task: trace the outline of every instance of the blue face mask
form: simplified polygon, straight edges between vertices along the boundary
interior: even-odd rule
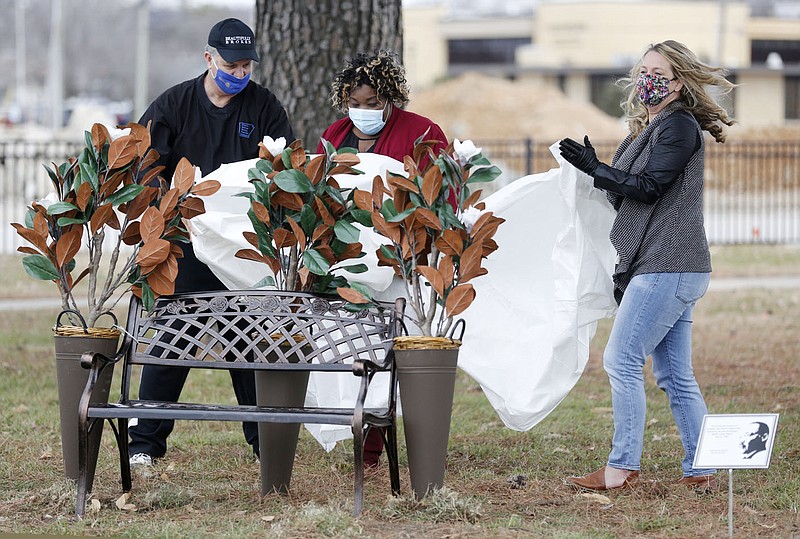
[[[383,110],[348,108],[348,115],[355,126],[363,133],[367,135],[372,135],[377,133],[382,130],[386,123],[383,118],[385,106]]]
[[[240,93],[247,85],[250,79],[250,74],[248,73],[241,79],[219,69],[213,57],[212,56],[212,61],[217,71],[214,80],[222,91],[230,95],[234,95]]]

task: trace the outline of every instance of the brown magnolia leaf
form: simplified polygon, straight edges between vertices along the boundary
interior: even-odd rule
[[[172,186],[182,195],[190,191],[194,183],[195,175],[195,168],[184,156],[179,162],[175,170],[172,181]]]
[[[18,234],[24,239],[39,249],[43,254],[48,252],[46,236],[42,236],[33,229],[29,229],[18,223],[11,223],[11,226],[14,227]]]
[[[298,193],[290,193],[278,190],[271,194],[270,203],[272,207],[284,207],[291,210],[297,211],[301,211],[303,206],[303,200]]]
[[[258,155],[259,159],[263,159],[271,161],[275,158],[272,154],[263,143],[264,142],[259,142],[258,145],[259,151]]]
[[[420,175],[420,173],[416,163],[411,156],[406,155],[403,160],[404,164],[404,170],[409,173],[409,177],[415,177]]]
[[[133,136],[137,144],[137,155],[141,158],[145,157],[151,145],[151,138],[149,129],[146,127],[134,122],[130,122],[125,127],[131,129],[131,136]]]
[[[340,297],[349,302],[355,304],[362,304],[369,303],[369,299],[365,297],[358,291],[354,289],[350,288],[341,287],[337,287],[336,290]]]
[[[81,212],[85,212],[93,194],[92,185],[87,181],[87,182],[82,183],[78,189],[76,201],[76,204],[81,211]]]
[[[300,281],[299,285],[296,289],[298,290],[306,288],[308,284],[311,277],[310,271],[305,267],[301,267],[297,272]]]
[[[405,211],[411,204],[409,200],[410,199],[409,192],[405,190],[396,187],[392,189],[393,193],[393,198],[396,210],[399,212]]]
[[[234,256],[241,259],[255,261],[267,264],[269,260],[259,252],[251,249],[241,249],[236,252]]]
[[[287,215],[286,219],[290,226],[296,238],[299,245],[300,249],[304,251],[307,246],[307,239],[305,234],[302,229],[299,225],[295,220],[288,216]]]
[[[151,148],[147,151],[140,164],[140,169],[147,169],[156,163],[159,158],[159,154],[156,150]],[[148,176],[150,172],[156,171],[154,175],[158,175],[166,168],[162,165],[161,165],[148,169]]]
[[[401,232],[398,226],[393,227],[388,224],[382,214],[376,210],[372,214],[372,219],[373,225],[378,232],[379,233],[394,243],[399,244],[401,241]]]
[[[353,199],[355,204],[358,209],[369,211],[371,212],[373,209],[373,198],[370,192],[356,189],[353,193]]]
[[[399,267],[399,263],[396,259],[392,258],[386,257],[380,249],[376,250],[376,255],[379,261],[378,264],[380,266],[388,266],[397,268]],[[393,250],[390,245],[389,247],[392,251]]]
[[[180,194],[176,188],[170,188],[164,195],[161,199],[159,203],[159,210],[165,218],[177,205],[179,200]]]
[[[430,210],[426,208],[419,207],[415,210],[414,214],[417,220],[426,226],[434,229],[437,233],[442,231],[442,227],[441,222],[435,214]]]
[[[175,286],[175,281],[168,276],[166,267],[163,265],[167,262],[157,265],[147,276],[146,279],[148,284],[156,296],[174,294]]]
[[[321,241],[328,241],[333,234],[333,227],[323,224],[321,224],[313,231],[311,239],[312,243],[315,243]]]
[[[329,211],[322,199],[317,196],[316,195],[314,201],[318,213],[322,220],[324,224],[331,227],[335,225],[335,220]]]
[[[448,255],[461,255],[463,248],[463,241],[458,233],[451,229],[446,229],[438,239],[434,243],[441,253]]]
[[[260,222],[264,224],[269,225],[270,221],[270,217],[269,210],[260,202],[252,199],[251,203],[251,207],[256,217]]]
[[[90,233],[93,235],[110,221],[111,217],[114,213],[113,206],[109,203],[105,203],[96,209],[90,220]]]
[[[459,282],[465,282],[479,275],[480,274],[482,254],[482,244],[478,243],[473,243],[466,248],[460,256],[459,273],[461,278]]]
[[[426,266],[417,266],[416,269],[431,285],[435,291],[440,297],[444,297],[444,282],[438,271],[434,268],[430,266]]]
[[[279,249],[292,246],[297,244],[297,239],[295,235],[290,231],[286,229],[280,228],[273,231],[273,237],[275,244],[275,248]]]
[[[475,208],[481,211],[484,211],[485,209],[485,203],[483,202],[482,202],[475,204]]]
[[[448,317],[455,316],[463,312],[472,303],[476,296],[476,292],[471,284],[460,284],[451,290],[445,303],[445,312]]]
[[[477,242],[482,242],[493,237],[499,226],[506,220],[502,218],[492,216],[487,223],[483,224],[478,232],[473,234],[473,240]]]
[[[347,245],[337,257],[339,261],[359,257],[363,250],[363,245],[359,242],[355,242]]]
[[[184,219],[192,219],[192,218],[205,213],[204,203],[202,199],[194,197],[189,197],[179,204],[181,210],[181,214]]]
[[[122,184],[125,174],[118,172],[109,176],[100,178],[100,184],[98,192],[98,198],[102,201],[113,195]]]
[[[439,261],[437,269],[443,281],[443,288],[446,290],[451,288],[453,284],[455,271],[453,261],[451,256],[443,256]]]
[[[443,179],[442,174],[438,166],[431,166],[426,172],[423,178],[422,185],[422,194],[429,206],[432,206],[439,195],[442,187]]]
[[[95,149],[99,152],[103,147],[110,139],[109,133],[107,129],[102,123],[96,123],[92,125],[91,131],[92,143]]]
[[[306,163],[306,155],[304,149],[300,146],[298,146],[293,148],[290,154],[290,159],[293,169],[303,169]]]
[[[130,135],[125,135],[111,141],[108,153],[108,170],[122,168],[129,164],[133,159],[137,157],[137,146],[135,138]]]
[[[42,212],[36,211],[33,217],[33,230],[43,238],[47,238],[49,232],[48,227],[48,220]]]
[[[325,155],[318,155],[312,159],[306,167],[306,175],[311,181],[313,185],[317,185],[321,181],[324,176],[324,166],[326,162],[326,158]]]
[[[336,256],[332,249],[329,245],[320,245],[315,248],[330,264],[334,264],[336,261]]]
[[[360,160],[356,154],[350,153],[338,153],[331,158],[335,163],[346,166],[351,167],[356,165],[360,163]]]
[[[383,180],[380,175],[376,175],[373,179],[373,183],[371,192],[374,205],[379,208],[382,207],[383,195],[389,193],[385,187]]]
[[[476,206],[479,199],[482,194],[482,190],[479,189],[470,194],[470,196],[464,201],[463,206],[464,208],[468,208],[471,206]],[[484,208],[476,208],[481,210]]]
[[[63,267],[66,263],[73,259],[75,255],[79,252],[81,247],[82,233],[80,228],[75,228],[63,234],[56,245],[56,266],[59,268]]]
[[[179,271],[177,258],[171,251],[166,260],[158,266],[163,269],[162,270],[166,278],[174,282],[177,279]]]
[[[492,214],[491,212],[487,212],[480,215],[473,225],[470,234],[473,238],[476,234],[477,235],[481,228],[485,225],[491,220]]]
[[[221,183],[216,180],[205,180],[193,186],[190,191],[193,195],[198,196],[210,196],[218,192],[221,187]]]
[[[179,259],[183,257],[183,251],[179,243],[171,243],[170,246],[170,251],[171,255],[177,257],[175,258]],[[172,235],[171,231],[167,231],[167,235]]]
[[[131,287],[131,291],[135,297],[142,299],[142,291],[141,286],[137,285],[135,285]]]
[[[129,222],[122,235],[122,241],[127,245],[135,245],[141,242],[141,236],[139,231],[140,227],[140,223],[138,221]]]
[[[248,243],[254,247],[259,248],[258,235],[253,232],[249,231],[243,231],[243,236]]]
[[[170,253],[170,241],[159,238],[143,243],[143,244],[135,260],[137,264],[143,267],[154,267],[164,261]]]
[[[158,238],[161,238],[165,229],[166,224],[164,218],[158,209],[154,206],[150,206],[143,214],[140,221],[140,233],[143,241],[146,243]]]
[[[421,227],[414,230],[415,246],[415,254],[419,255],[428,247],[429,237],[425,229]]]
[[[26,254],[30,254],[37,255],[41,253],[37,250],[27,246],[19,246],[17,249],[18,252]]]
[[[153,187],[145,187],[143,191],[131,201],[125,205],[124,209],[120,205],[120,210],[127,215],[128,219],[131,220],[136,219],[142,215],[155,199],[158,193],[157,189]]]
[[[389,174],[387,177],[387,184],[391,187],[402,190],[415,193],[419,193],[419,188],[411,181],[407,179],[402,177]]]
[[[487,257],[498,249],[498,245],[494,239],[486,239],[481,242],[482,244],[482,256]]]

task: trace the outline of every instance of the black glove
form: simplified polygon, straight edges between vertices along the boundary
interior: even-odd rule
[[[600,162],[597,158],[595,150],[589,140],[588,136],[584,136],[584,140],[585,146],[569,138],[562,139],[559,144],[559,150],[562,157],[578,169],[590,175],[594,173]]]

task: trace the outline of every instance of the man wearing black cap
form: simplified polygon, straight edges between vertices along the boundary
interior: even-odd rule
[[[162,178],[171,179],[178,162],[185,157],[206,175],[221,165],[258,157],[258,142],[268,135],[275,139],[284,136],[289,143],[295,139],[285,109],[271,91],[249,80],[253,61],[259,61],[253,31],[239,19],[228,18],[212,26],[204,54],[208,69],[202,75],[169,88],[153,102],[138,122],[143,125],[150,123],[152,146],[161,155],[157,165],[165,165]],[[163,457],[167,448],[166,440],[174,425],[172,420],[140,420],[130,431],[131,465],[151,465],[153,459]],[[176,402],[189,372],[184,368],[147,366],[143,368],[139,393],[142,399]],[[190,244],[181,244],[185,256],[179,260],[179,270],[175,292],[218,290],[226,288],[206,265],[198,260]],[[256,404],[253,372],[231,371],[234,390],[239,404]],[[243,428],[247,441],[258,456],[258,432],[256,423],[244,423]]]

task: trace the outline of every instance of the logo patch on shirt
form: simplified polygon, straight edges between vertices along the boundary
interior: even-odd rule
[[[239,122],[239,136],[242,138],[247,138],[249,139],[251,135],[255,128],[254,124],[247,123],[243,122]]]

